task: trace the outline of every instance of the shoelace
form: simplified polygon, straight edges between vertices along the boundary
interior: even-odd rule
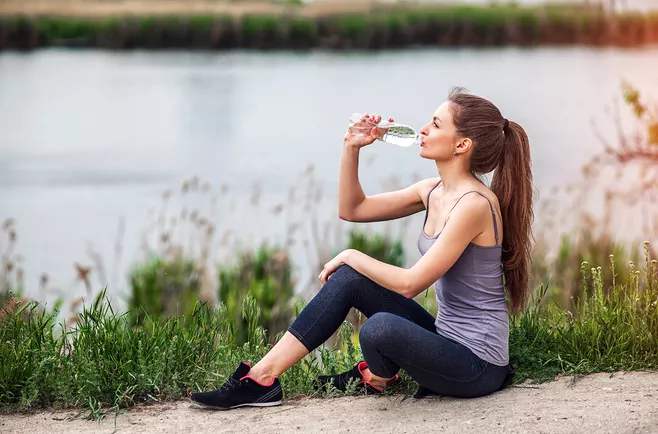
[[[225,383],[219,390],[221,392],[227,392],[231,391],[236,388],[241,384],[241,382],[232,377],[229,377],[227,381]]]

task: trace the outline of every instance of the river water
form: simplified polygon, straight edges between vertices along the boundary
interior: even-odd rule
[[[94,271],[93,285],[108,285],[113,294],[123,294],[128,267],[143,256],[142,236],[158,211],[164,190],[178,191],[182,181],[196,175],[213,190],[225,192],[210,219],[225,236],[230,229],[239,245],[250,246],[264,239],[282,242],[285,223],[295,220],[291,212],[278,212],[276,207],[291,198],[294,206],[303,202],[290,189],[305,190],[310,172],[323,192],[315,192],[309,209],[298,217],[312,232],[311,217],[344,231],[353,225],[338,221],[336,206],[337,178],[342,136],[349,115],[358,110],[394,115],[398,121],[418,126],[425,122],[455,84],[494,100],[505,116],[524,126],[531,140],[535,184],[539,198],[557,185],[578,179],[583,161],[602,148],[593,124],[604,137],[613,137],[615,129],[608,109],[619,100],[621,79],[631,82],[649,96],[658,97],[658,49],[574,48],[427,49],[372,52],[181,52],[40,50],[28,53],[0,53],[0,220],[16,219],[17,251],[22,258],[27,295],[50,301],[57,293],[69,298],[85,293],[72,264],[94,265],[93,251],[103,260],[103,272]],[[360,177],[367,195],[404,186],[416,180],[437,175],[434,163],[419,157],[416,148],[397,148],[380,142],[362,150]],[[358,226],[375,230],[400,230],[410,265],[419,257],[414,243],[424,216],[420,213],[404,220],[398,229],[391,223]],[[309,250],[300,243],[291,246],[301,283],[308,280]],[[231,259],[237,246],[217,241],[211,248],[218,258]],[[48,274],[52,295],[38,290],[41,273]],[[204,207],[211,193],[196,199]]]

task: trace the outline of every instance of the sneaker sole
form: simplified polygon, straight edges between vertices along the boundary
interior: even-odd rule
[[[229,407],[222,407],[214,406],[192,401],[191,406],[193,408],[205,409],[220,410],[228,410],[237,408],[250,406],[251,407],[265,407],[281,405],[282,401],[280,400],[278,401],[262,403],[249,403],[241,404]]]

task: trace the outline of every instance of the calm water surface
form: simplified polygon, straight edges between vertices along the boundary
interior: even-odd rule
[[[592,121],[606,137],[615,132],[607,109],[619,98],[621,79],[628,80],[648,94],[658,98],[658,48],[637,49],[545,48],[535,49],[431,49],[369,53],[277,53],[124,52],[45,50],[28,53],[1,53],[0,62],[0,221],[10,217],[17,219],[18,251],[23,257],[28,295],[49,298],[37,292],[39,275],[45,272],[69,297],[85,292],[75,280],[73,262],[90,263],[89,249],[96,251],[106,260],[105,277],[94,281],[122,290],[127,267],[140,257],[141,236],[146,226],[150,209],[159,207],[163,190],[179,187],[181,180],[196,175],[216,186],[226,185],[233,202],[226,202],[215,222],[221,228],[232,228],[247,246],[263,239],[280,240],[284,217],[265,211],[286,200],[290,187],[298,187],[303,170],[312,163],[323,192],[312,206],[320,221],[337,222],[336,193],[341,140],[348,117],[355,110],[394,115],[398,120],[420,127],[455,84],[492,99],[507,117],[523,124],[531,140],[534,174],[539,197],[553,186],[576,179],[582,162],[601,147],[592,127]],[[408,184],[422,177],[437,176],[434,162],[419,158],[417,149],[392,147],[381,142],[362,151],[360,176],[365,192],[371,194]],[[405,245],[409,264],[418,259],[415,241],[424,216],[420,213],[406,220]],[[303,276],[306,253],[301,245],[294,245],[292,254]],[[118,238],[122,238],[120,263],[114,260]],[[217,245],[219,255],[229,259],[233,252]],[[257,207],[251,204],[254,194],[261,194]],[[118,236],[121,220],[124,226],[123,237]]]

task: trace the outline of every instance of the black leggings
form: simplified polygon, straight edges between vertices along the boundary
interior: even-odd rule
[[[381,377],[392,377],[402,368],[422,386],[438,394],[460,397],[476,397],[491,393],[502,388],[510,371],[508,366],[499,366],[481,359],[463,345],[438,334],[435,328],[434,319],[424,308],[414,301],[383,287],[344,264],[335,271],[317,294],[301,312],[288,329],[310,352],[329,338],[345,320],[350,308],[354,307],[369,318],[361,328],[359,336],[362,353],[372,373]]]

